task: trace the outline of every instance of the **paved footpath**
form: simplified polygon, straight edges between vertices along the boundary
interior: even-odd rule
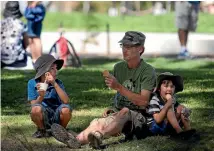
[[[111,32],[108,39],[107,32],[93,33],[90,37],[90,33],[82,32],[67,32],[64,36],[73,44],[77,52],[81,56],[100,56],[117,57],[121,57],[121,49],[119,46],[118,41],[124,36],[124,32]],[[180,48],[177,33],[145,33],[146,37],[145,47],[145,51],[144,55],[153,56],[178,55]],[[192,55],[201,56],[209,56],[214,57],[214,34],[198,33],[189,33],[189,39],[188,46],[189,50]],[[43,53],[48,53],[51,47],[54,43],[59,37],[59,33],[55,32],[43,32],[41,36],[42,40],[43,48]]]

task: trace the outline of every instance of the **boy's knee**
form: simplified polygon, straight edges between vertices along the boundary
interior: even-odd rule
[[[70,109],[68,108],[62,108],[61,110],[61,114],[64,115],[70,115],[71,113]]]
[[[178,112],[176,113],[181,113],[181,112],[183,108],[183,106],[179,105],[176,110]]]
[[[37,115],[41,115],[42,113],[42,107],[40,106],[33,106],[31,110],[31,114],[32,116]]]

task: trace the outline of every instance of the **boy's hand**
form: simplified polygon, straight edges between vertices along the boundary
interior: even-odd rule
[[[181,112],[181,115],[182,113],[185,119],[189,119],[190,113],[191,115],[191,110],[185,107],[184,106]]]
[[[171,94],[166,94],[166,96],[167,104],[166,102],[167,107],[171,107],[173,103],[173,98]]]
[[[37,91],[41,97],[44,97],[46,92],[47,91],[41,90],[40,89],[40,83],[39,83],[35,86],[37,87]]]
[[[167,101],[170,100],[172,100],[172,95],[170,94],[166,94],[166,97]]]
[[[49,73],[51,72],[46,72],[45,74],[45,78],[47,83],[51,83],[54,87],[55,80],[54,77]]]

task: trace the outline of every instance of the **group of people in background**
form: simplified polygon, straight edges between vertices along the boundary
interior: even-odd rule
[[[87,128],[86,128],[78,134],[75,132],[66,130],[67,125],[72,116],[72,109],[69,103],[69,99],[65,90],[63,83],[57,77],[57,70],[61,69],[64,61],[61,59],[56,60],[52,55],[43,55],[36,60],[35,64],[36,76],[28,82],[28,100],[31,105],[31,118],[37,127],[36,131],[33,135],[33,137],[38,138],[52,136],[61,142],[65,144],[70,148],[81,148],[82,145],[88,144],[94,148],[101,148],[103,139],[113,136],[117,136],[123,133],[125,136],[125,142],[135,138],[142,139],[149,136],[166,135],[183,140],[188,140],[196,136],[196,130],[191,128],[189,118],[191,111],[183,105],[178,102],[175,94],[179,92],[183,91],[183,79],[180,75],[175,75],[169,72],[160,73],[156,78],[156,72],[154,67],[144,61],[141,57],[145,49],[144,45],[146,37],[143,33],[136,31],[127,31],[125,35],[119,42],[122,50],[123,60],[115,64],[112,74],[108,73],[103,74],[105,83],[108,87],[116,91],[114,98],[114,105],[104,111],[102,117],[92,120]],[[48,84],[47,89],[40,89],[44,83]]]
[[[41,1],[30,1],[26,2],[27,4],[26,9],[25,7],[22,15],[19,5],[20,6],[18,1],[9,1],[5,4],[5,8],[3,14],[4,19],[1,22],[1,68],[12,69],[34,69],[33,65],[37,59],[42,55],[42,45],[40,37],[42,29],[42,22],[45,16],[46,11],[44,6]],[[24,15],[27,21],[27,25],[26,26],[20,18]],[[27,48],[30,52],[29,56],[27,52]]]
[[[35,62],[42,54],[42,43],[40,38],[42,29],[42,22],[45,16],[46,9],[47,3],[40,1],[27,1],[29,2],[8,1],[5,6],[3,13],[4,18],[1,22],[1,68],[12,69],[32,69]],[[175,7],[176,25],[178,29],[178,35],[180,43],[181,49],[178,58],[183,59],[192,57],[189,52],[187,47],[188,37],[190,31],[195,31],[197,27],[198,13],[199,11],[200,1],[177,1]],[[21,17],[24,15],[27,21],[26,25],[22,22]],[[28,5],[23,5],[25,3]]]

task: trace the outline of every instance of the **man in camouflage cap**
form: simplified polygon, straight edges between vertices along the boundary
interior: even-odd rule
[[[114,105],[104,111],[102,118],[94,119],[87,128],[75,137],[68,137],[69,135],[65,129],[59,125],[53,125],[52,128],[54,132],[54,137],[58,140],[68,145],[68,142],[78,142],[81,144],[85,144],[89,143],[93,148],[99,148],[103,138],[107,138],[111,136],[117,136],[117,134],[124,133],[126,140],[132,139],[134,134],[138,139],[146,137],[146,134],[142,131],[141,131],[146,124],[146,114],[145,109],[149,103],[150,97],[156,85],[156,74],[154,68],[143,60],[141,57],[144,51],[144,45],[146,37],[143,33],[135,31],[127,31],[123,39],[119,41],[121,46],[124,60],[117,63],[114,67],[113,74],[109,74],[105,75],[105,81],[106,85],[117,92],[114,98]]]
[[[119,43],[121,43],[129,45],[140,45],[144,46],[145,41],[146,37],[143,33],[135,31],[129,31],[125,33],[125,35],[122,40],[119,41]]]
[[[136,31],[128,31],[123,38],[119,42],[122,49],[123,56],[123,60],[114,65],[113,74],[105,77],[105,81],[106,85],[112,89],[116,90],[117,92],[114,98],[114,105],[103,112],[103,117],[107,117],[113,115],[109,113],[114,113],[114,120],[109,124],[98,132],[91,133],[90,136],[94,133],[94,137],[90,137],[89,141],[92,144],[96,144],[100,138],[104,138],[109,136],[113,136],[121,132],[125,134],[126,139],[131,140],[134,134],[138,139],[146,136],[144,135],[139,135],[138,136],[139,132],[146,123],[146,114],[145,109],[149,103],[150,97],[156,85],[156,73],[153,67],[144,61],[141,56],[144,52],[144,45],[146,37],[143,33]],[[97,135],[100,133],[102,135]],[[143,133],[141,130],[141,134]]]

